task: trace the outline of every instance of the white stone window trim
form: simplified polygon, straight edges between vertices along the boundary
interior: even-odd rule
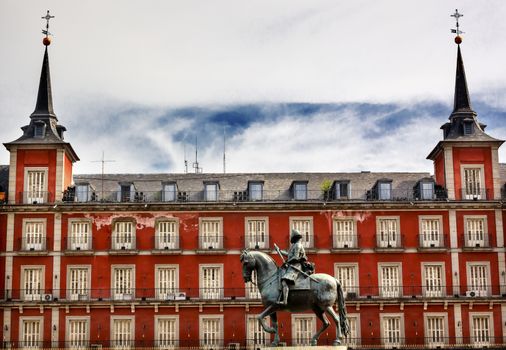
[[[204,222],[215,221],[219,222],[218,239],[218,247],[212,247],[215,249],[223,249],[224,245],[223,246],[224,230],[223,217],[199,217],[199,229],[198,233],[199,239],[199,249],[208,249],[208,247],[203,246],[203,241],[204,237],[203,232],[203,224]]]
[[[39,218],[35,217],[37,218],[23,218],[22,221],[22,239],[21,250],[30,250],[28,249],[27,248],[27,232],[26,228],[28,223],[42,223],[43,228],[42,231],[42,245],[43,245],[41,250],[47,250],[48,248],[47,237],[48,239],[47,230],[47,218]]]
[[[424,337],[425,339],[424,344],[431,348],[438,347],[439,345],[440,344],[435,344],[433,345],[429,343],[429,337],[427,333],[428,331],[428,319],[432,317],[443,317],[444,329],[444,344],[448,344],[449,340],[449,334],[448,313],[446,312],[424,312],[423,314],[424,326]]]
[[[380,222],[383,220],[395,220],[396,222],[396,232],[397,238],[396,243],[396,247],[401,247],[402,245],[401,228],[400,217],[399,215],[395,215],[393,216],[376,216],[376,244],[378,244],[379,246],[380,238],[379,240],[380,234]]]
[[[156,219],[155,220],[155,248],[158,249],[164,249],[164,247],[160,247],[160,239],[159,224],[163,222],[171,222],[175,224],[175,228],[174,237],[176,239],[175,243],[179,249],[180,245],[179,239],[180,233],[180,222],[179,218],[173,217],[160,217]]]
[[[357,218],[353,216],[334,216],[332,222],[332,235],[333,247],[336,247],[337,238],[336,225],[337,227],[336,222],[341,221],[352,221],[352,235],[353,245],[348,248],[357,248],[358,246],[358,235],[357,222]]]
[[[25,271],[29,269],[40,269],[41,271],[41,285],[40,298],[42,298],[45,293],[45,265],[22,265],[21,268],[21,277],[20,281],[21,285],[20,288],[21,292],[21,296],[20,294],[22,300],[26,300],[26,291],[24,287],[25,286],[26,278],[26,273]]]
[[[123,349],[128,348],[135,348],[135,336],[135,316],[111,316],[110,319],[110,336],[109,338],[111,342],[110,347],[112,349],[119,348]],[[129,346],[127,347],[118,347],[114,345],[117,341],[115,338],[114,325],[114,321],[117,320],[130,320],[130,329],[131,339],[129,339]]]
[[[425,296],[427,292],[427,286],[425,285],[426,275],[426,266],[440,266],[441,268],[442,284],[441,298],[446,297],[447,293],[446,272],[445,266],[445,262],[438,261],[432,262],[428,261],[424,261],[421,263],[422,291],[423,295]]]
[[[466,198],[466,194],[464,192],[466,184],[465,179],[465,170],[468,169],[480,169],[480,185],[478,199],[483,199],[481,198],[484,194],[486,197],[487,193],[482,193],[486,188],[485,180],[484,175],[484,164],[460,164],[461,187],[461,193],[462,199],[474,199],[472,198]]]
[[[110,291],[111,295],[111,299],[115,300],[115,290],[117,289],[114,282],[115,278],[115,269],[119,269],[130,268],[132,271],[131,285],[132,295],[132,299],[135,299],[136,287],[136,265],[134,264],[112,264],[111,267],[111,274],[110,279],[111,277],[110,286],[111,286]]]
[[[405,342],[405,330],[404,313],[380,313],[380,326],[381,342],[385,347],[386,348],[396,347],[396,345],[394,344],[386,344],[385,342],[384,331],[385,331],[384,320],[387,318],[391,318],[395,317],[400,318],[400,345],[404,344]]]
[[[136,218],[120,218],[113,220],[112,224],[111,247],[112,250],[122,250],[117,247],[121,244],[119,243],[118,242],[118,234],[116,225],[119,223],[124,223],[128,222],[132,224],[132,232],[131,234],[132,236],[129,249],[136,249],[136,235],[137,223],[135,219]]]
[[[360,345],[361,343],[362,336],[361,335],[361,326],[360,313],[348,313],[347,316],[348,318],[352,318],[356,319],[356,338],[352,339],[349,340],[351,341],[346,341],[347,337],[343,339],[343,343],[346,345]]]
[[[382,297],[383,290],[382,292],[383,287],[382,276],[383,278],[382,271],[382,267],[397,267],[398,269],[398,282],[397,287],[399,291],[399,293],[397,297],[402,297],[404,293],[403,292],[403,287],[402,278],[403,274],[402,269],[402,263],[400,262],[379,262],[378,265],[378,278],[379,296]]]
[[[469,327],[470,341],[474,346],[474,331],[473,318],[476,317],[488,317],[489,319],[489,329],[490,345],[494,344],[494,319],[493,312],[469,312]],[[478,343],[475,345],[482,345],[482,343]]]
[[[180,334],[180,328],[179,315],[156,315],[154,318],[154,324],[155,322],[154,331],[155,331],[154,336],[155,345],[156,347],[167,348],[167,346],[159,343],[160,339],[159,338],[160,331],[159,333],[159,321],[162,320],[168,320],[175,321],[175,335],[174,344],[175,342],[174,348],[178,348],[179,346]]]
[[[246,349],[254,350],[259,348],[258,344],[254,344],[254,340],[251,336],[251,330],[249,327],[251,321],[253,321],[259,329],[264,335],[265,339],[265,343],[264,346],[268,346],[271,342],[270,333],[265,332],[259,323],[257,317],[257,316],[261,314],[245,314],[245,325],[246,345]],[[272,325],[270,324],[270,318],[265,319],[265,321],[268,326]]]
[[[297,344],[296,333],[296,329],[297,319],[311,319],[311,336],[315,334],[317,330],[316,323],[316,315],[307,313],[292,313],[291,316],[291,325],[292,337],[291,341],[293,346],[299,346],[303,344]],[[311,339],[304,339],[308,345]]]
[[[269,239],[269,217],[267,216],[248,216],[244,218],[244,229],[245,235],[244,233],[245,241],[245,248],[249,247],[249,243],[251,243],[246,240],[251,239],[251,235],[248,230],[248,223],[251,221],[264,221],[265,229],[265,241],[264,243],[265,247],[261,247],[258,249],[268,249],[270,244]]]
[[[224,340],[224,316],[222,315],[208,314],[204,315],[199,315],[199,342],[202,348],[207,348],[211,345],[204,345],[204,334],[203,323],[205,319],[209,319],[218,320],[220,325],[220,333],[217,340],[218,340],[218,346],[223,346]]]
[[[468,220],[483,220],[484,236],[484,243],[485,245],[490,244],[489,240],[488,221],[488,216],[486,215],[464,215],[463,218],[463,226],[464,234],[464,241],[463,243],[465,247],[473,247],[468,245],[468,230],[467,228]]]
[[[478,296],[488,296],[492,295],[491,286],[491,270],[490,261],[469,261],[467,262],[466,263],[466,291],[472,291],[470,277],[471,279],[471,266],[481,266],[485,265],[486,266],[487,274],[487,281],[486,285],[487,289],[486,294],[488,295],[479,295],[479,293],[478,292]]]
[[[158,270],[163,269],[175,269],[175,286],[174,288],[176,292],[179,291],[179,264],[155,264],[154,268],[155,276],[155,290],[157,298],[161,297],[160,296],[160,288],[161,290]]]
[[[312,216],[290,216],[289,219],[289,225],[288,240],[290,243],[291,232],[293,225],[294,221],[309,221],[309,229],[310,241],[306,243],[305,248],[314,248],[315,244],[314,225],[314,217]],[[304,239],[303,237],[303,242],[307,242]]]
[[[44,339],[44,316],[20,316],[19,319],[19,338],[18,338],[20,343],[24,343],[23,342],[25,332],[24,321],[38,321],[39,323],[39,333],[38,348],[43,348],[42,343]],[[24,346],[20,346],[20,348],[25,348],[25,347]],[[26,347],[26,348],[30,348],[31,347]]]
[[[70,281],[71,272],[70,274],[71,269],[86,269],[87,271],[87,286],[85,286],[85,290],[87,291],[87,299],[91,299],[91,273],[92,265],[90,264],[85,264],[81,265],[75,264],[70,264],[72,265],[67,265],[66,274],[66,280],[67,296],[66,294],[67,299],[70,299],[71,285],[71,279]]]
[[[443,216],[441,215],[420,215],[418,216],[419,226],[419,236],[423,235],[423,221],[426,220],[438,220],[439,222],[439,233],[438,233],[441,238],[441,244],[445,245],[444,244],[444,235]],[[422,241],[418,242],[421,243],[421,242]]]
[[[219,268],[220,273],[219,276],[219,284],[217,288],[219,289],[220,296],[223,296],[224,288],[224,264],[199,264],[199,285],[200,295],[202,298],[205,293],[204,292],[204,288],[207,288],[203,286],[202,285],[204,277],[204,268]]]
[[[355,262],[346,263],[344,262],[340,262],[338,263],[334,263],[334,276],[337,276],[337,272],[339,267],[352,267],[354,270],[354,286],[352,286],[352,289],[345,292],[345,297],[348,293],[352,292],[357,294],[357,297],[360,293],[359,278],[359,263]]]
[[[66,316],[65,321],[65,340],[68,347],[70,347],[70,336],[69,332],[70,328],[70,322],[73,321],[85,321],[86,323],[86,345],[80,348],[87,348],[87,347],[90,343],[90,316]]]
[[[68,219],[67,240],[68,240],[67,245],[64,249],[74,250],[71,247],[73,237],[72,232],[72,225],[76,223],[87,223],[88,225],[88,231],[89,235],[88,240],[88,249],[91,250],[92,246],[93,233],[92,230],[92,219],[86,218],[72,218]]]

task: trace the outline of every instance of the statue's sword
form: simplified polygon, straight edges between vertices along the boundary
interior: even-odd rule
[[[321,282],[317,280],[312,276],[308,274],[296,266],[292,265],[288,265],[292,268],[301,273],[315,282],[319,283]],[[283,262],[284,265],[286,262],[277,244],[274,244],[275,249],[280,256]]]

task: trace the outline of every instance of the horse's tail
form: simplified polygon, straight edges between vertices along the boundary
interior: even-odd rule
[[[344,295],[340,282],[336,279],[337,289],[337,299],[336,301],[338,305],[339,318],[341,331],[344,337],[348,335],[350,330],[348,321]]]

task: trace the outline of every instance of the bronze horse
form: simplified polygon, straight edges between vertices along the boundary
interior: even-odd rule
[[[262,252],[244,250],[240,257],[243,268],[243,278],[246,283],[252,281],[252,272],[256,270],[257,285],[261,295],[262,302],[266,309],[257,317],[263,330],[274,335],[272,346],[277,346],[279,342],[277,311],[287,311],[296,312],[312,310],[324,325],[312,336],[311,345],[316,345],[319,337],[330,324],[325,314],[326,313],[332,318],[336,326],[337,334],[333,344],[337,345],[341,344],[341,339],[349,334],[349,327],[346,315],[343,292],[339,281],[329,274],[317,273],[310,275],[310,290],[291,290],[287,305],[278,305],[280,290],[279,268],[272,257]],[[272,327],[268,326],[264,319],[270,315]],[[332,306],[337,303],[339,315],[335,312]]]

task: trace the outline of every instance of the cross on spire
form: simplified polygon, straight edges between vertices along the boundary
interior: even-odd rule
[[[54,18],[54,16],[51,16],[49,10],[47,10],[47,14],[44,16],[40,18],[46,20],[46,30],[42,30],[42,33],[46,35],[46,39],[49,35],[53,35],[49,32],[49,23],[50,19]]]
[[[451,29],[451,33],[453,33],[457,34],[458,37],[460,34],[464,34],[464,32],[460,30],[459,25],[459,18],[465,16],[457,11],[459,10],[457,9],[456,9],[454,14],[450,15],[450,16],[455,18],[456,22],[456,29]]]

